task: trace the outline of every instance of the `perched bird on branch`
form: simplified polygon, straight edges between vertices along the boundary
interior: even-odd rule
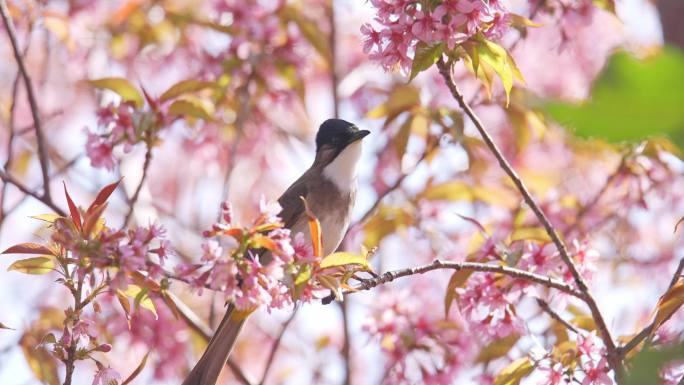
[[[304,202],[320,221],[324,256],[335,251],[344,237],[350,222],[350,215],[355,201],[357,168],[361,155],[361,140],[371,132],[365,130],[361,130],[353,124],[340,119],[328,119],[321,125],[316,137],[316,155],[312,166],[290,186],[278,200],[282,208],[279,216],[283,221],[285,227],[290,229],[292,234],[302,233],[311,241]],[[233,348],[248,315],[229,304],[226,313],[210,341],[203,355],[184,381],[182,385],[214,385]],[[260,256],[263,262],[269,259],[271,255],[265,254]]]

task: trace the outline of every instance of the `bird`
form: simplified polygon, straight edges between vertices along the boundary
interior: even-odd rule
[[[278,202],[282,208],[279,214],[285,228],[289,228],[292,234],[302,233],[308,242],[311,241],[305,204],[320,222],[323,256],[333,253],[339,246],[349,226],[351,214],[356,199],[357,183],[357,172],[362,152],[362,139],[371,133],[367,130],[362,130],[352,123],[341,119],[328,119],[321,124],[316,135],[316,153],[312,165],[279,197]],[[233,348],[247,317],[236,309],[233,304],[229,304],[226,312],[210,341],[202,356],[181,385],[214,385]],[[260,255],[262,261],[270,255]]]

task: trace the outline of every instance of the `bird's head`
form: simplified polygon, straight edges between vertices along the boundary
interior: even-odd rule
[[[361,130],[355,125],[349,122],[339,119],[329,119],[322,123],[316,137],[316,159],[314,164],[324,167],[324,175],[331,179],[341,188],[345,187],[355,179],[357,165],[361,156],[361,140],[371,132],[367,130]]]
[[[316,137],[316,152],[326,149],[336,150],[337,153],[341,152],[348,146],[362,139],[371,132],[367,130],[360,130],[355,124],[339,119],[329,119],[322,123]]]

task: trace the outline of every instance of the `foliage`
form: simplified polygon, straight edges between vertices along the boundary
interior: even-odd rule
[[[179,383],[205,347],[205,340],[227,300],[250,318],[229,360],[225,383],[462,384],[678,384],[682,377],[682,237],[675,229],[684,209],[682,165],[682,53],[671,47],[635,47],[626,28],[613,27],[622,5],[611,0],[550,0],[520,4],[496,0],[371,0],[365,5],[315,0],[251,1],[1,1],[4,26],[0,41],[8,66],[0,82],[0,137],[3,158],[0,214],[3,254],[6,270],[0,295],[12,311],[0,316],[0,337],[10,351],[25,356],[26,368],[0,367],[0,382],[31,372],[42,383],[69,385],[84,378],[96,384]],[[338,251],[324,256],[323,224],[303,200],[309,230],[296,235],[284,227],[275,198],[302,172],[301,143],[310,143],[328,108],[374,132],[365,142],[354,221]],[[318,303],[342,302],[343,315]],[[12,296],[29,285],[40,294]],[[652,52],[638,59],[625,51]],[[570,104],[568,96],[588,96]]]

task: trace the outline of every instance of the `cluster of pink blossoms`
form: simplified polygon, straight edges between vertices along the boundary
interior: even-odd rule
[[[199,291],[206,288],[223,292],[229,301],[241,310],[250,310],[263,306],[269,309],[291,306],[295,300],[309,301],[319,294],[315,282],[315,265],[321,259],[314,257],[312,247],[300,233],[292,240],[289,230],[284,228],[281,220],[277,215],[282,208],[276,203],[267,204],[262,198],[260,204],[259,215],[248,228],[234,224],[231,206],[225,202],[222,206],[223,212],[221,221],[215,224],[212,229],[204,234],[208,239],[203,245],[202,263],[178,265],[177,273]]]
[[[93,167],[113,170],[115,166],[113,151],[118,144],[123,145],[123,150],[127,153],[131,151],[134,145],[144,140],[148,130],[152,129],[156,126],[157,116],[153,113],[139,110],[132,102],[124,101],[118,104],[111,103],[97,111],[98,121],[98,128],[94,132],[86,129],[87,134],[86,153],[89,158]]]
[[[445,0],[437,2],[428,2],[412,0],[370,0],[377,12],[375,20],[379,26],[378,30],[368,23],[361,26],[361,32],[364,36],[364,53],[370,53],[370,58],[377,61],[387,70],[394,69],[397,65],[405,72],[409,72],[417,44],[421,42],[428,45],[444,43],[450,50],[479,33],[489,38],[496,39],[500,38],[510,25],[509,13],[499,0]]]
[[[73,258],[78,261],[78,274],[82,277],[88,277],[93,283],[100,272],[104,271],[111,267],[117,268],[115,275],[109,281],[111,288],[125,288],[128,282],[128,274],[144,271],[150,279],[158,279],[162,277],[163,273],[162,265],[170,252],[170,243],[165,237],[165,229],[153,223],[146,227],[137,227],[127,230],[116,230],[106,227],[88,234],[76,226],[71,218],[57,218],[54,223],[54,231],[52,235],[52,241],[66,251],[70,252]]]
[[[413,294],[407,292],[397,293],[386,292],[387,296],[381,297],[378,312],[364,322],[363,330],[379,341],[382,348],[387,357],[386,367],[390,369],[386,381],[393,384],[411,384],[415,383],[434,384],[448,384],[473,358],[475,346],[473,338],[463,331],[463,325],[455,321],[449,322],[419,310],[425,303],[418,303]],[[419,374],[421,378],[413,378]]]
[[[466,287],[457,289],[459,296],[458,302],[460,311],[469,323],[471,329],[487,340],[503,338],[515,333],[520,333],[524,331],[524,323],[515,313],[514,305],[520,298],[521,291],[514,287],[510,288],[510,280],[491,273],[473,275],[468,279]]]

